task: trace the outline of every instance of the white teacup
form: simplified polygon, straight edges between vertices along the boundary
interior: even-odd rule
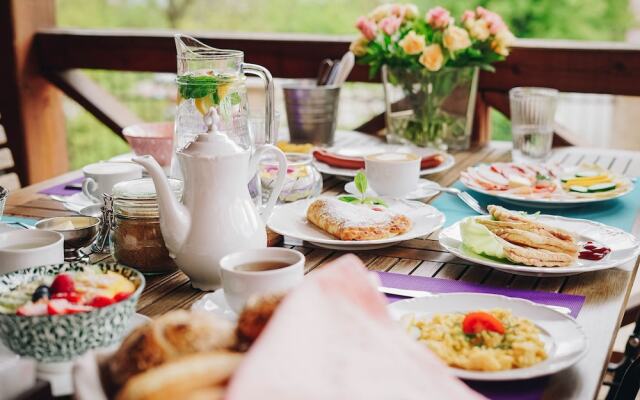
[[[0,233],[0,274],[7,273],[21,269],[50,264],[59,264],[64,262],[63,240],[63,235],[58,232],[42,230],[36,230],[29,229],[25,230],[16,230]]]
[[[119,162],[100,162],[85,166],[82,170],[85,177],[82,186],[82,191],[85,196],[95,203],[102,204],[104,193],[111,194],[113,186],[117,183],[129,180],[138,179],[142,177],[142,168],[138,165],[133,163]]]
[[[420,157],[412,153],[393,152],[368,155],[364,158],[365,164],[365,173],[370,187],[379,195],[383,196],[402,197],[416,189],[420,178],[420,167],[421,161]]]
[[[225,298],[231,309],[237,313],[241,312],[247,301],[253,296],[286,292],[300,283],[303,279],[305,259],[303,254],[294,250],[283,248],[264,248],[241,251],[227,255],[220,260],[220,269]]]

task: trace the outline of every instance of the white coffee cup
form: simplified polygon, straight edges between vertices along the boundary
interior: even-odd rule
[[[241,312],[247,302],[251,297],[285,292],[290,290],[302,281],[304,274],[305,257],[301,252],[284,248],[264,248],[241,251],[227,255],[220,260],[220,269],[223,289],[226,300],[231,309],[237,313]],[[267,269],[268,264],[273,268]],[[257,268],[261,266],[265,269]]]
[[[114,185],[119,182],[142,178],[142,168],[138,165],[133,163],[119,162],[100,162],[85,166],[82,170],[85,177],[82,186],[82,193],[88,198],[95,203],[101,204],[105,193],[110,194]]]
[[[369,155],[364,157],[365,165],[365,172],[369,186],[380,196],[402,197],[416,189],[420,178],[420,170],[421,158],[412,153],[392,153],[382,153]]]

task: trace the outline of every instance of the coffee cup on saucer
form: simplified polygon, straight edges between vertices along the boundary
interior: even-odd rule
[[[380,196],[387,196],[401,198],[416,189],[420,178],[420,165],[421,161],[420,157],[412,153],[393,152],[368,155],[364,157],[365,165],[365,174],[370,187]]]
[[[99,204],[103,203],[103,196],[105,193],[110,194],[114,185],[119,182],[142,178],[142,168],[138,165],[133,163],[119,162],[100,162],[85,166],[82,170],[85,177],[82,186],[82,193],[94,203]]]
[[[295,250],[283,248],[265,248],[241,251],[227,255],[220,260],[220,270],[225,299],[233,311],[240,313],[249,299],[255,296],[283,293],[298,285],[303,280],[305,259],[303,254]]]

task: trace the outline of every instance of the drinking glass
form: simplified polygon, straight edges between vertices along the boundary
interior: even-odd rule
[[[547,158],[550,153],[553,136],[553,126],[557,102],[558,91],[554,89],[530,87],[516,87],[509,91],[513,146],[512,157],[514,161],[541,161]]]

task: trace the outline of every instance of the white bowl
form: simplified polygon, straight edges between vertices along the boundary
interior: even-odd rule
[[[0,233],[0,274],[3,274],[26,268],[50,264],[58,264],[64,262],[63,238],[62,234],[53,231],[33,230],[29,229],[27,230],[19,230]]]

